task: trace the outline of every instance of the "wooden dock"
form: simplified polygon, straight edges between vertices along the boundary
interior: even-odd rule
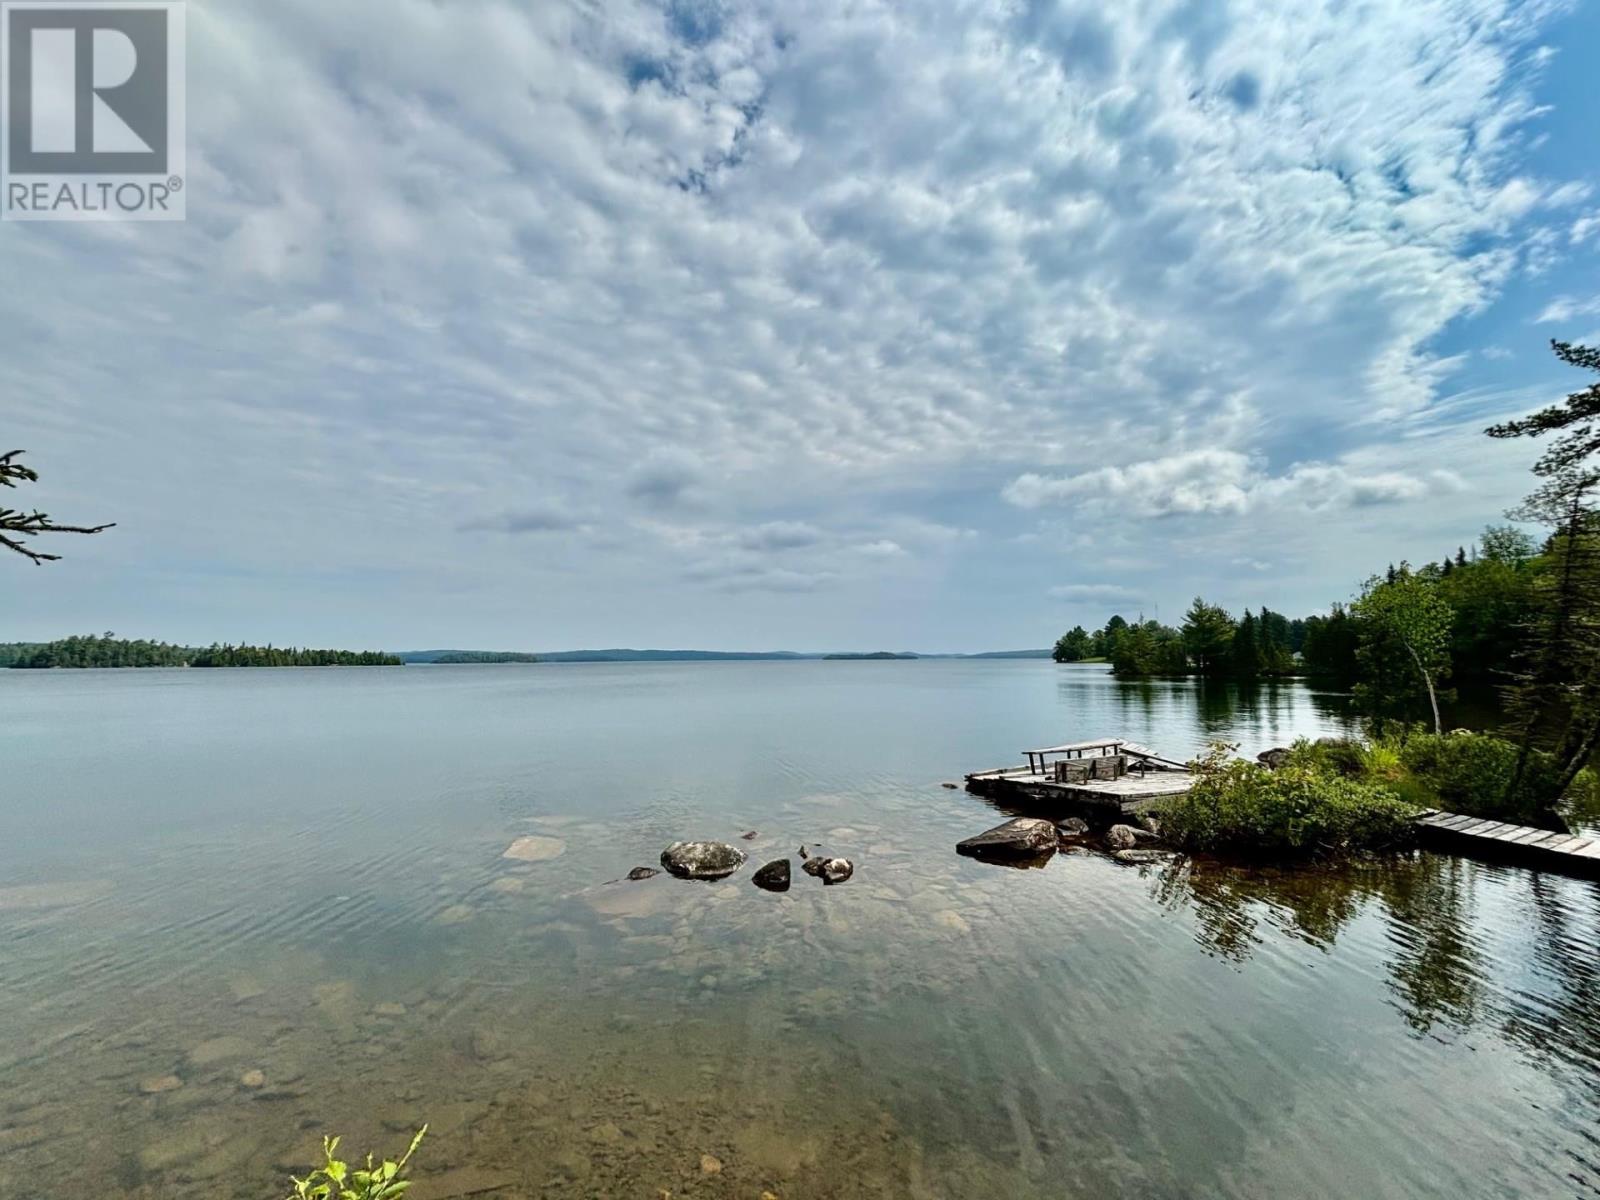
[[[1032,808],[1046,806],[1063,814],[1114,818],[1139,812],[1165,798],[1184,793],[1193,785],[1194,777],[1183,764],[1159,756],[1144,746],[1116,738],[1079,742],[1025,751],[1026,765],[976,772],[965,776],[968,791],[1002,802],[1009,801]]]
[[[1417,819],[1422,843],[1453,851],[1507,860],[1532,868],[1600,878],[1600,837],[1572,834],[1488,820],[1437,810],[1428,810]]]

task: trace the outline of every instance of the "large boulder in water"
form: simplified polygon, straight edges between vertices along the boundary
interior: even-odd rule
[[[674,876],[685,879],[712,880],[724,878],[736,872],[746,860],[745,853],[727,843],[702,841],[680,842],[672,844],[663,851],[660,861],[665,869]]]
[[[772,892],[786,892],[791,887],[791,864],[787,858],[769,862],[754,873],[752,881],[756,886]]]
[[[1104,836],[1107,847],[1112,851],[1136,848],[1141,839],[1141,834],[1148,836],[1145,832],[1127,824],[1115,824],[1110,827]]]
[[[1057,846],[1058,837],[1055,825],[1047,820],[1032,818],[1017,818],[957,843],[957,853],[973,857],[1006,860],[1034,859],[1045,857],[1054,852]]]

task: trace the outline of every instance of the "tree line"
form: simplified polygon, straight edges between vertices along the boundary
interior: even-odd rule
[[[0,665],[25,669],[74,668],[358,666],[404,665],[398,657],[381,652],[219,644],[198,648],[147,640],[118,639],[112,632],[101,635],[74,636],[48,643],[16,643],[0,646]]]
[[[1471,547],[1462,546],[1419,569],[1402,562],[1367,580],[1353,604],[1334,603],[1326,613],[1291,619],[1264,606],[1238,616],[1197,596],[1178,628],[1141,618],[1131,623],[1118,615],[1093,634],[1078,626],[1059,639],[1052,655],[1058,663],[1098,659],[1109,661],[1117,675],[1129,678],[1190,675],[1244,681],[1308,675],[1337,686],[1362,688],[1376,709],[1403,709],[1412,701],[1426,698],[1428,682],[1448,678],[1473,688],[1503,683],[1509,669],[1524,654],[1540,581],[1552,569],[1551,545],[1540,548],[1533,537],[1513,526],[1489,526]]]
[[[1287,674],[1307,674],[1351,687],[1358,706],[1378,728],[1422,717],[1441,731],[1440,704],[1450,685],[1489,686],[1499,691],[1518,756],[1505,790],[1508,797],[1529,785],[1537,772],[1544,803],[1557,801],[1600,749],[1600,462],[1600,380],[1541,411],[1485,430],[1491,438],[1552,438],[1533,470],[1538,486],[1508,517],[1546,529],[1542,541],[1512,525],[1490,526],[1469,550],[1465,545],[1420,568],[1401,561],[1368,579],[1353,602],[1296,621],[1263,609],[1236,617],[1198,597],[1178,628],[1114,617],[1096,634],[1075,627],[1057,642],[1056,661],[1107,658],[1119,676],[1188,675],[1249,680]],[[1553,352],[1565,364],[1600,375],[1600,349],[1552,341]]]

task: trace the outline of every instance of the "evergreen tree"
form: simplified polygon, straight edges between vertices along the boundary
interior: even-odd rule
[[[1234,631],[1231,648],[1231,669],[1235,677],[1244,681],[1256,680],[1262,672],[1262,659],[1257,622],[1247,608]]]
[[[107,524],[89,527],[58,524],[42,511],[25,512],[0,506],[0,546],[24,556],[36,564],[58,560],[61,556],[33,550],[24,541],[44,533],[96,534],[114,526]],[[24,451],[16,450],[0,455],[0,487],[15,488],[20,484],[37,482],[39,477],[35,471],[16,461]]]
[[[1600,450],[1600,381],[1596,381],[1583,390],[1569,394],[1562,404],[1548,407],[1525,418],[1492,426],[1486,432],[1493,438],[1541,437],[1549,433],[1561,434],[1534,466],[1536,475],[1553,478],[1580,470],[1591,456]],[[1552,350],[1561,361],[1571,366],[1600,374],[1600,349],[1551,340]]]
[[[1225,674],[1229,667],[1234,634],[1234,620],[1222,607],[1206,603],[1202,598],[1196,597],[1185,617],[1182,633],[1184,647],[1196,670],[1205,675]]]

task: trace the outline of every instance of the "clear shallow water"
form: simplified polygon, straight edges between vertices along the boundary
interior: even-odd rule
[[[0,674],[0,1197],[278,1197],[286,1170],[307,1165],[325,1128],[358,1147],[400,1148],[413,1125],[432,1122],[417,1200],[462,1193],[475,1169],[504,1177],[502,1196],[920,1196],[1568,1196],[1600,1192],[1599,893],[1595,885],[1436,856],[1310,874],[1125,868],[1085,853],[1019,872],[955,857],[952,845],[1000,814],[940,781],[1014,760],[1022,747],[1114,732],[1182,756],[1223,735],[1247,750],[1340,728],[1339,702],[1292,685],[1245,698],[1184,683],[1118,684],[1095,667],[929,661]],[[734,837],[758,829],[750,867],[723,884],[613,881],[678,837]],[[751,888],[749,870],[805,840],[856,860],[856,878],[829,890],[801,875],[785,897]],[[523,833],[561,839],[561,857],[527,865],[499,857]],[[182,1085],[150,1096],[139,1085],[170,1074]]]

